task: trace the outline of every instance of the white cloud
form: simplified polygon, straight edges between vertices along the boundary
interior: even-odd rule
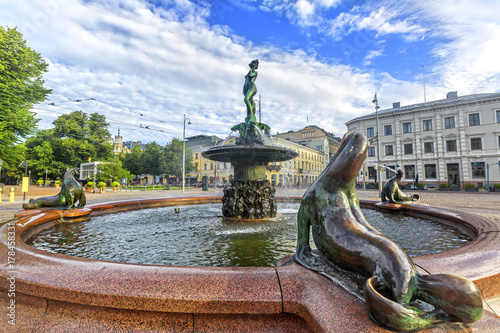
[[[402,36],[406,41],[413,41],[421,39],[425,36],[427,29],[418,24],[411,22],[408,18],[400,19],[398,13],[382,6],[375,9],[355,7],[349,12],[345,12],[340,14],[329,22],[331,27],[329,33],[337,40],[342,39],[345,35],[356,31],[367,30],[373,30],[379,35],[397,34]]]
[[[432,73],[438,78],[436,83],[453,90],[458,90],[461,94],[500,91],[500,63],[497,56],[500,52],[500,19],[498,15],[500,5],[499,1],[476,1],[464,0],[459,1],[426,2],[419,5],[423,15],[429,20],[433,27],[433,36],[442,40],[435,46],[433,51],[438,60],[432,67]]]
[[[287,51],[268,45],[253,45],[251,41],[232,34],[230,27],[212,26],[206,20],[213,7],[194,5],[186,0],[170,1],[161,8],[153,8],[139,0],[88,2],[84,4],[75,0],[31,0],[29,4],[12,1],[0,14],[0,21],[10,27],[18,26],[28,40],[28,44],[48,59],[50,66],[47,78],[100,101],[87,101],[59,104],[65,107],[104,114],[111,122],[111,133],[116,133],[119,125],[125,140],[168,142],[173,137],[182,137],[183,113],[194,123],[185,129],[188,136],[202,133],[223,136],[229,134],[231,125],[243,121],[246,114],[242,92],[244,76],[252,59],[259,58],[261,62],[257,82],[258,93],[262,95],[262,121],[270,125],[274,133],[304,128],[306,120],[340,136],[345,132],[344,122],[372,111],[371,100],[375,91],[379,92],[381,107],[390,107],[391,103],[399,100],[403,105],[422,101],[422,83],[398,81],[386,73],[364,72],[350,66],[322,61],[301,50]],[[441,44],[446,59],[458,59],[459,52],[463,51],[463,63],[476,70],[466,82],[476,82],[480,75],[484,75],[484,82],[495,82],[495,74],[488,71],[490,67],[482,65],[481,60],[491,64],[496,47],[489,39],[460,30],[463,40],[453,35],[457,43]],[[349,29],[363,24],[367,27],[375,27],[375,14],[387,17],[386,23],[376,25],[379,33],[403,32],[409,35],[418,32],[419,24],[412,24],[414,16],[405,20],[385,13],[392,13],[392,7],[383,11],[371,11],[369,15],[340,14],[339,25]],[[54,92],[51,101],[82,99],[83,96],[47,81]],[[442,98],[448,88],[436,88],[437,82],[428,82],[428,100],[433,97]],[[43,119],[41,125],[47,127],[59,114],[42,111],[40,115]],[[267,2],[267,7],[282,6],[282,11],[293,10],[290,1]],[[318,15],[320,7],[337,6],[337,2],[310,1]],[[467,51],[466,47],[471,45],[471,36],[478,37],[478,52]],[[382,50],[373,50],[364,60],[369,61],[382,54]],[[37,107],[60,112],[71,111],[42,105]],[[451,63],[445,76],[451,82],[460,78],[452,78]],[[489,35],[494,36],[495,21],[492,19]],[[146,125],[164,132],[159,132],[143,129]]]
[[[142,1],[130,0],[118,5],[113,2],[83,3],[76,1],[61,1],[43,24],[33,24],[36,28],[25,35],[30,46],[45,56],[50,64],[47,78],[103,103],[92,101],[58,104],[68,108],[104,114],[111,120],[111,131],[116,134],[118,125],[125,140],[135,140],[167,142],[173,137],[182,137],[182,120],[185,113],[197,127],[188,126],[186,135],[205,134],[229,135],[231,125],[243,121],[246,113],[241,90],[250,59],[259,58],[261,62],[257,86],[262,97],[262,120],[272,126],[273,132],[304,128],[307,120],[339,135],[345,131],[344,123],[353,116],[367,112],[359,101],[368,101],[373,90],[371,77],[348,66],[325,64],[300,51],[290,52],[269,46],[255,46],[219,26],[212,27],[202,18],[208,14],[198,15],[200,9],[182,0],[180,9],[175,6],[152,11]],[[10,26],[19,26],[21,31],[41,9],[46,2],[39,0],[33,0],[31,6],[13,4],[0,15],[0,20]],[[82,99],[81,95],[47,81],[47,85],[55,90],[50,101]],[[46,128],[60,114],[41,111],[40,115],[44,120],[41,125]],[[64,112],[69,110],[41,105],[36,108]],[[165,131],[154,132],[139,128],[140,124]],[[365,97],[358,91],[365,91]]]
[[[366,66],[370,65],[373,59],[377,57],[379,57],[383,55],[383,47],[382,49],[376,50],[372,50],[365,56],[363,64]]]

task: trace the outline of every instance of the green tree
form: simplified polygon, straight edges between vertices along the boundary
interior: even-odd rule
[[[0,158],[11,167],[15,166],[14,160],[18,160],[22,153],[17,144],[21,139],[34,132],[39,120],[35,118],[35,114],[30,111],[33,105],[45,100],[51,91],[43,86],[42,74],[47,71],[47,66],[40,54],[28,47],[21,33],[14,29],[0,27]]]
[[[60,162],[54,160],[53,150],[51,145],[49,141],[44,141],[41,145],[35,146],[32,150],[31,155],[31,159],[28,159],[28,164],[31,170],[34,170],[34,173],[38,176],[44,176],[47,169],[47,174],[54,175],[59,174],[63,171],[64,167]]]
[[[124,155],[121,160],[122,160],[123,166],[124,168],[130,171],[130,173],[136,176],[142,174],[142,158],[143,152],[140,144],[135,144],[131,151],[131,153],[127,154]]]
[[[162,156],[162,168],[163,172],[169,175],[173,175],[178,178],[182,178],[182,158],[183,144],[182,140],[176,139],[174,138],[171,143],[165,146]],[[194,170],[193,157],[192,149],[186,148],[186,160],[185,164],[186,170],[186,174]]]
[[[37,160],[40,156],[41,151],[37,148],[47,143],[51,146],[53,157],[47,169],[52,170],[51,177],[61,176],[67,168],[74,167],[78,167],[80,164],[88,161],[89,157],[96,161],[107,161],[113,158],[112,149],[114,148],[107,141],[110,135],[105,117],[95,113],[90,116],[81,111],[75,111],[70,114],[66,114],[59,117],[52,123],[56,126],[52,129],[38,131],[36,135],[27,139],[26,143],[28,158],[32,161]]]
[[[122,178],[126,178],[127,184],[133,177],[129,171],[123,168],[122,161],[117,158],[113,158],[113,159],[107,162],[108,163],[103,163],[99,164],[98,168],[101,172],[98,179],[103,181],[108,180],[121,182]]]
[[[163,174],[161,156],[162,158],[162,151],[161,147],[157,143],[153,141],[154,142],[147,143],[145,147],[144,151],[142,155],[142,173],[157,176]]]

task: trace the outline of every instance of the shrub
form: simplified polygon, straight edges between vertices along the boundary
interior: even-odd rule
[[[86,187],[93,187],[94,186],[94,182],[90,181],[86,183]]]
[[[378,182],[374,182],[373,185],[375,188],[378,188]]]
[[[36,184],[41,185],[45,182],[44,181],[43,178],[40,178],[36,183]]]
[[[96,185],[100,188],[105,188],[106,187],[106,183],[104,182],[100,182]]]
[[[120,183],[116,181],[112,182],[111,186],[114,187],[119,187],[120,185]]]
[[[469,189],[476,188],[476,185],[472,183],[465,183],[464,187]]]
[[[500,189],[500,183],[496,184],[494,184],[493,187],[495,189]]]
[[[56,180],[55,183],[56,185],[60,185],[60,180]]]
[[[439,188],[449,188],[449,184],[447,183],[440,183],[439,186]]]
[[[425,186],[425,184],[421,183],[417,183],[416,186],[418,188],[424,188]]]

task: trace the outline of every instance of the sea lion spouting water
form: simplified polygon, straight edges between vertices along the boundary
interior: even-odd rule
[[[477,321],[483,313],[481,294],[473,282],[457,276],[445,274],[421,275],[408,255],[396,244],[368,223],[359,206],[359,200],[355,186],[356,177],[366,157],[368,143],[363,134],[349,132],[343,138],[337,152],[330,163],[303,196],[298,215],[298,233],[297,248],[293,258],[297,263],[316,271],[322,270],[318,258],[312,254],[309,244],[309,235],[311,230],[314,242],[321,256],[331,265],[335,265],[368,279],[364,291],[364,297],[370,316],[380,323],[397,330],[414,330],[445,322],[459,322],[471,323]]]

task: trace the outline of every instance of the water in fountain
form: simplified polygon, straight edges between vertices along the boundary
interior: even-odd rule
[[[217,216],[221,209],[221,204],[213,204],[194,206],[182,206],[178,214],[174,213],[175,207],[169,207],[132,211],[95,217],[86,222],[58,224],[39,233],[26,243],[40,249],[63,254],[102,260],[149,264],[200,266],[270,266],[283,257],[294,252],[296,243],[296,217],[300,205],[296,203],[279,203],[279,209],[281,216],[263,223],[243,221],[229,221]],[[386,215],[378,211],[363,208],[363,212],[372,224],[397,243],[412,256],[435,253],[463,245],[471,239],[455,228],[432,221],[395,214]]]

